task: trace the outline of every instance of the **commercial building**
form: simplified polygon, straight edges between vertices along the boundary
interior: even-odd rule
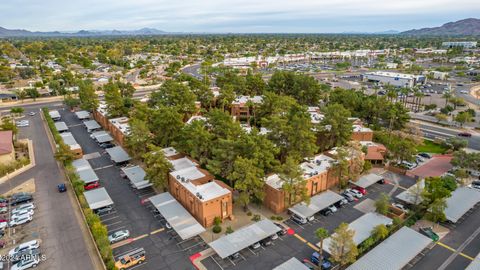
[[[442,47],[452,48],[457,47],[461,47],[469,49],[470,48],[474,48],[477,46],[477,42],[475,41],[459,41],[455,42],[442,42]]]
[[[252,96],[254,97],[246,96],[239,96],[232,102],[231,107],[231,115],[237,119],[245,119],[249,118],[252,113],[254,109],[254,108],[250,107],[248,103],[256,104],[260,104],[264,101],[262,96]]]
[[[224,183],[215,179],[214,176],[207,171],[199,167],[197,162],[185,157],[174,159],[172,157],[178,156],[178,152],[172,148],[166,148],[163,151],[172,164],[173,168],[169,175],[168,187],[171,194],[174,198],[184,206],[187,210],[202,226],[207,227],[213,225],[215,217],[219,217],[223,220],[233,217],[233,199],[232,190]]]
[[[5,131],[0,131],[0,164],[7,164],[15,160],[15,153],[13,143],[13,133],[10,129]]]
[[[336,177],[331,169],[335,161],[333,158],[332,158],[322,154],[316,156],[308,161],[304,162],[299,165],[303,172],[303,176],[306,181],[306,187],[309,196],[313,196],[338,184],[338,177]],[[265,181],[264,190],[265,194],[264,203],[265,206],[275,213],[283,212],[286,208],[286,194],[283,189],[284,180],[280,178],[280,176],[276,174],[268,175],[264,180]]]
[[[363,81],[369,81],[381,83],[385,85],[390,85],[398,87],[406,87],[411,88],[417,85],[425,84],[427,80],[425,75],[418,75],[398,73],[390,72],[377,71],[375,72],[369,72],[362,75]]]

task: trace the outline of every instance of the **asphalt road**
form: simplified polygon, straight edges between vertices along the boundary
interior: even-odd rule
[[[470,89],[473,85],[469,84],[462,86],[456,86],[455,91],[456,96],[463,98],[466,101],[473,104],[480,106],[480,99],[475,98],[475,97],[470,94]],[[469,92],[468,94],[464,94],[460,92],[462,91],[467,91]]]
[[[0,193],[3,193],[31,178],[35,179],[36,191],[34,195],[34,202],[37,207],[33,221],[24,228],[30,236],[21,241],[27,241],[36,238],[42,238],[41,250],[46,256],[46,261],[39,264],[38,269],[65,269],[66,265],[70,269],[95,269],[88,252],[86,241],[90,239],[84,239],[79,223],[84,221],[78,219],[75,214],[73,192],[59,193],[55,185],[66,181],[56,162],[41,118],[37,109],[34,117],[27,116],[31,126],[20,128],[19,137],[33,140],[35,154],[36,166],[5,183],[0,186]]]
[[[120,177],[120,168],[113,165],[108,155],[90,138],[88,133],[82,123],[75,115],[69,111],[61,111],[62,120],[66,123],[76,140],[81,146],[85,154],[90,155],[89,162],[94,169],[100,180],[101,186],[106,188],[115,205],[115,212],[100,217],[110,233],[123,229],[129,229],[132,238],[140,238],[130,243],[113,249],[114,257],[118,256],[136,248],[142,247],[145,249],[147,259],[145,263],[137,269],[169,269],[173,270],[182,269],[192,269],[193,267],[188,258],[195,253],[206,248],[195,241],[183,245],[178,243],[167,230],[163,231],[164,223],[156,218],[150,209],[141,203],[142,200],[154,195],[154,191],[150,189],[139,191],[132,189],[127,180]],[[195,244],[199,245],[189,250],[188,247]],[[159,230],[163,230],[157,233],[151,233]]]
[[[438,126],[434,126],[425,124],[419,124],[420,129],[422,130],[427,138],[435,138],[439,137],[445,139],[451,137],[458,137],[457,134],[461,132],[460,131],[442,127]],[[466,147],[476,150],[480,150],[480,135],[477,134],[472,132],[473,136],[468,138],[466,137],[460,137],[468,141],[468,146]]]

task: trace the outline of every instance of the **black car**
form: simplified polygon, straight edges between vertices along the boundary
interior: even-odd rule
[[[333,214],[333,212],[329,209],[328,208],[321,210],[320,213],[325,216],[328,216]]]
[[[335,207],[340,208],[342,208],[348,204],[348,200],[346,199],[341,199],[341,200],[337,202],[333,205],[335,205]]]
[[[287,233],[287,229],[285,229],[282,225],[278,223],[274,223],[276,226],[280,228],[280,231],[276,233],[278,234],[276,235],[282,236],[286,234]]]
[[[430,154],[422,152],[423,153],[419,153],[418,155],[424,158],[430,159],[432,156]]]
[[[265,247],[272,245],[272,241],[270,237],[267,238],[260,241],[260,244]]]
[[[8,199],[6,198],[0,198],[0,203],[8,203]]]
[[[99,144],[100,147],[104,149],[115,147],[116,146],[112,143],[108,142],[104,143]]]
[[[12,201],[13,200],[19,197],[26,196],[30,196],[33,194],[25,192],[20,192],[18,193],[14,193],[11,197]]]
[[[113,209],[113,207],[111,206],[105,206],[107,207],[100,208],[95,210],[95,213],[99,215],[104,214],[110,213]]]
[[[472,182],[471,185],[472,187],[476,189],[480,189],[480,181],[476,180]]]
[[[13,199],[10,201],[10,205],[14,206],[15,205],[28,202],[31,202],[33,199],[32,195],[28,194],[29,195],[24,195],[18,196]]]
[[[351,194],[347,192],[343,192],[341,195],[349,202],[353,202],[355,199]]]

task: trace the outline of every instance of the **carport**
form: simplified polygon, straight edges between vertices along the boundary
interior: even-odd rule
[[[180,237],[183,240],[188,240],[196,236],[205,231],[205,228],[199,224],[197,220],[168,192],[166,192],[150,197],[149,200],[159,212],[166,220]]]
[[[304,218],[308,218],[314,215],[320,211],[337,202],[343,199],[344,197],[330,190],[325,191],[310,198],[310,205],[303,202],[297,204],[288,210],[299,216]]]
[[[76,113],[75,111],[75,116],[76,114],[77,118],[81,120],[88,119],[90,118],[90,116],[89,112],[85,111],[77,111]]]
[[[348,225],[349,229],[353,230],[355,233],[353,239],[354,242],[357,246],[367,239],[371,234],[372,230],[377,226],[381,224],[387,225],[392,224],[392,219],[377,213],[371,212],[365,214],[352,222]],[[323,246],[323,250],[331,254],[330,247],[331,237],[330,237],[326,239],[325,238]]]
[[[72,164],[75,169],[77,174],[78,174],[80,179],[86,184],[99,181],[99,179],[95,172],[88,162],[88,161],[82,158],[74,161],[73,160]]]
[[[90,209],[94,210],[109,206],[114,204],[110,197],[105,188],[101,187],[103,188],[99,188],[92,190],[84,192],[84,195],[87,202],[90,208]]]
[[[476,257],[468,266],[465,270],[476,270],[480,269],[480,252]]]
[[[122,147],[118,146],[115,147],[106,149],[106,151],[110,156],[111,160],[116,164],[120,164],[128,162],[131,158],[128,154]]]
[[[378,182],[379,181],[384,179],[384,177],[376,174],[371,173],[360,177],[357,181],[350,181],[350,183],[354,185],[362,188],[366,188]]]
[[[280,265],[272,269],[275,270],[307,270],[311,269],[306,266],[296,258],[294,257],[291,258]]]
[[[413,185],[406,190],[402,192],[396,196],[397,199],[409,204],[414,205],[421,203],[423,199],[422,198],[421,194],[424,188],[425,183],[423,179],[419,181],[414,185]]]
[[[250,225],[242,228],[230,234],[228,234],[214,241],[209,243],[209,246],[218,254],[220,258],[224,259],[231,255],[236,253],[248,247],[253,244],[273,235],[280,231],[280,228],[271,221],[267,219],[265,219]]]
[[[402,269],[420,253],[432,243],[431,239],[423,235],[408,227],[403,227],[398,231],[396,232],[347,268],[347,270],[359,270],[370,269],[368,270]]]
[[[84,121],[84,124],[87,129],[88,132],[92,132],[92,131],[100,129],[102,127],[94,120],[87,120],[89,121]]]
[[[152,186],[152,184],[148,181],[150,180],[145,179],[146,174],[144,170],[139,166],[132,166],[134,167],[130,167],[122,168],[122,170],[130,181],[132,186],[133,187],[137,189],[141,189]]]
[[[102,143],[109,142],[113,141],[113,139],[110,134],[109,134],[105,131],[97,131],[99,132],[94,132],[93,135],[94,139],[99,143]]]
[[[464,187],[460,187],[453,191],[450,197],[446,199],[447,206],[445,210],[445,215],[448,221],[454,223],[458,222],[461,218],[463,216],[479,202],[480,202],[480,191],[476,190],[472,188]]]
[[[81,149],[81,147],[77,142],[72,134],[73,133],[67,132],[65,132],[60,134],[61,138],[62,137],[64,143],[69,146],[71,150],[74,150]]]
[[[65,122],[61,121],[63,122],[55,122],[55,127],[59,133],[61,133],[69,130],[68,129],[68,128]]]
[[[49,116],[53,119],[51,120],[57,121],[61,119],[61,117],[60,113],[56,110],[52,110],[50,111],[49,112]]]

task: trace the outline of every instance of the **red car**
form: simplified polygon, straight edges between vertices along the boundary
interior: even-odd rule
[[[98,182],[92,182],[94,183],[90,183],[84,186],[85,191],[86,190],[89,190],[97,188],[100,186]]]
[[[0,208],[5,207],[7,207],[8,203],[7,205],[7,202],[1,202],[0,204]]]
[[[362,195],[366,195],[367,193],[366,189],[358,186],[354,186],[356,187],[352,187],[356,190],[359,191]]]
[[[465,132],[460,132],[462,133],[458,133],[457,135],[463,137],[470,137],[473,135],[471,133]]]

